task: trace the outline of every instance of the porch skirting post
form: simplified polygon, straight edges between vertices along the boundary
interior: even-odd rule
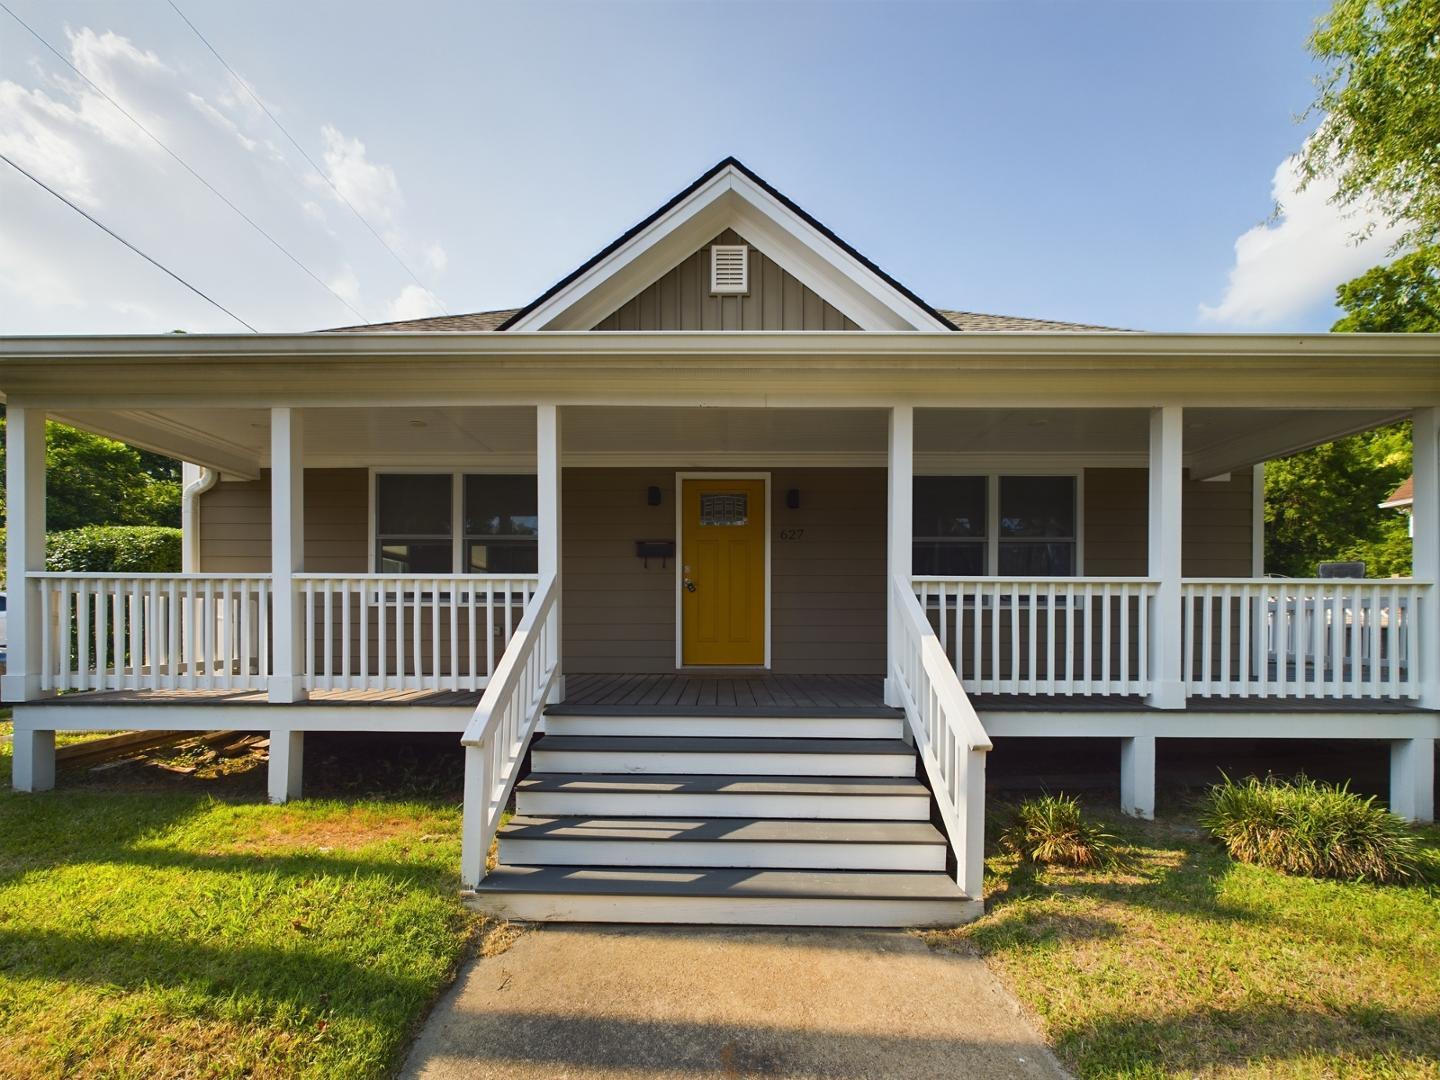
[[[1120,781],[1121,809],[1123,813],[1145,819],[1153,819],[1155,808],[1156,741],[1155,736],[1141,735],[1121,738]]]
[[[45,570],[46,519],[45,432],[46,415],[41,411],[11,404],[7,411],[7,449],[5,478],[8,514],[8,540],[6,550],[6,566],[8,586],[8,651],[6,671],[0,684],[5,702],[20,702],[40,697],[41,637],[43,631],[38,592],[27,580],[27,574]]]
[[[565,695],[564,672],[561,655],[561,606],[563,595],[560,587],[561,547],[562,468],[561,459],[563,444],[559,411],[557,405],[539,405],[537,409],[537,528],[538,572],[542,577],[547,574],[555,574],[557,594],[549,632],[553,634],[550,645],[558,673],[549,699],[552,704],[562,701]]]
[[[302,787],[304,731],[272,730],[270,734],[268,769],[268,796],[271,803],[282,804],[301,796]]]
[[[12,785],[15,791],[32,793],[49,790],[54,787],[56,762],[55,753],[55,732],[51,730],[17,730],[13,733]]]
[[[892,581],[897,577],[908,581],[912,573],[914,410],[910,405],[896,405],[890,410],[888,448],[887,491],[887,579],[885,585],[887,604],[886,665],[883,699],[888,706],[897,707],[901,704],[898,688],[893,684],[897,660],[898,618]]]
[[[268,698],[273,703],[301,702],[307,695],[304,685],[306,633],[304,606],[297,595],[293,575],[303,568],[304,530],[303,421],[301,411],[285,407],[271,408],[271,533],[272,555],[272,669],[268,683]]]
[[[1421,645],[1416,651],[1419,661],[1420,704],[1431,709],[1440,709],[1440,407],[1416,409],[1413,415],[1413,448],[1414,452],[1412,522],[1413,575],[1415,580],[1431,583],[1420,595],[1417,628]]]
[[[1149,626],[1149,655],[1152,666],[1152,689],[1148,703],[1160,709],[1181,709],[1185,707],[1182,642],[1181,563],[1183,411],[1178,405],[1150,409],[1148,496],[1148,575],[1159,582]]]
[[[1389,802],[1392,812],[1413,822],[1428,823],[1435,821],[1435,765],[1436,739],[1432,737],[1419,737],[1391,741],[1390,794]]]

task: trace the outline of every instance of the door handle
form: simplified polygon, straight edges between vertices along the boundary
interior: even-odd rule
[[[684,578],[684,586],[687,592],[695,593],[696,589],[696,585],[694,581],[688,578]]]

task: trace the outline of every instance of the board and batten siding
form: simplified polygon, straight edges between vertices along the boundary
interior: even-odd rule
[[[304,565],[314,573],[365,573],[369,564],[369,482],[367,469],[306,469],[304,480]],[[199,497],[200,569],[207,573],[267,573],[271,570],[270,515],[270,481],[268,469],[256,481],[223,481]]]
[[[753,246],[749,246],[749,293],[744,295],[712,295],[710,288],[710,244],[743,244],[748,242],[729,228],[598,323],[593,329],[600,331],[780,330],[860,330],[859,326]]]

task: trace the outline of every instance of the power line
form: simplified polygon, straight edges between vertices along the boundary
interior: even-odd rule
[[[59,192],[49,186],[1,152],[0,159],[95,225],[113,238],[201,298],[252,332],[259,333],[254,327],[236,314],[120,235]]]
[[[192,167],[138,119],[79,69],[1,0],[0,7],[56,57],[144,133],[206,188],[300,269],[363,322],[369,324],[369,320],[333,288],[320,278],[293,254]]]
[[[387,251],[416,284],[438,304],[444,314],[451,314],[443,300],[423,282],[394,249],[347,198],[343,195],[325,170],[320,167],[290,133],[249,85],[219,53],[211,43],[177,5],[173,0],[166,0],[171,7],[255,103],[285,136],[289,142],[371,234]]]

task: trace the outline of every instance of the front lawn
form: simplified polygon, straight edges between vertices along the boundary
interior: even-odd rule
[[[1119,871],[1034,870],[1007,856],[988,861],[987,916],[960,930],[926,935],[935,948],[976,949],[1033,1013],[1062,1060],[1082,1077],[1143,1077],[1209,1075],[1291,1076],[1440,1077],[1440,889],[1436,885],[1378,886],[1312,881],[1235,863],[1186,819],[1144,823],[1106,816],[1103,824],[1122,839],[1131,864]],[[1440,828],[1425,829],[1425,860],[1431,882],[1440,880]]]
[[[457,902],[458,799],[310,801],[274,808],[257,801],[263,776],[223,776],[208,786],[191,777],[138,777],[133,767],[110,779],[68,776],[56,792],[26,797],[9,792],[10,747],[0,748],[0,1076],[370,1077],[394,1071],[418,1023],[465,953],[477,924]]]

